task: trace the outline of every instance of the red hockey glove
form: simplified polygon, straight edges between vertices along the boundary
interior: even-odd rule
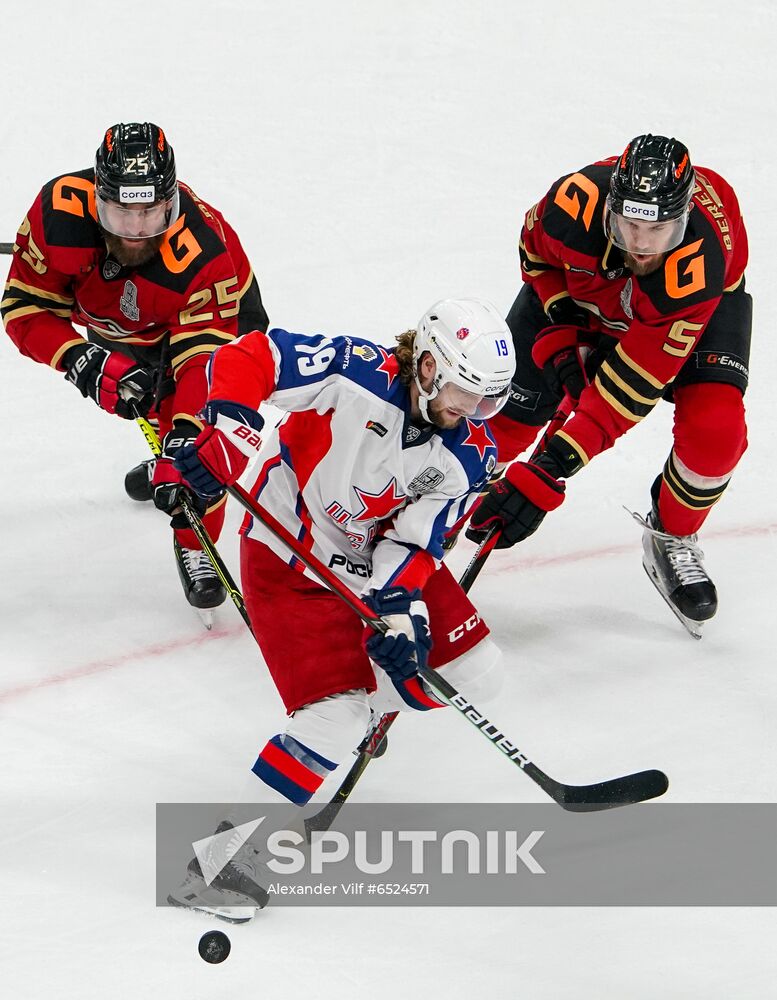
[[[204,417],[208,424],[195,440],[182,448],[175,458],[175,467],[195,492],[204,497],[213,497],[222,494],[225,485],[233,485],[244,471],[250,458],[255,456],[261,448],[260,432],[264,422],[258,412],[240,404],[226,401],[215,401],[207,404],[204,411]]]
[[[189,526],[188,522],[179,507],[182,492],[188,492],[180,472],[174,467],[173,460],[181,448],[195,440],[199,432],[199,427],[188,421],[178,421],[165,437],[162,446],[162,455],[157,458],[152,479],[153,500],[156,507],[172,516],[171,525],[175,528],[184,528]],[[206,506],[198,497],[190,497],[198,514],[203,515]]]
[[[85,342],[68,349],[63,358],[66,379],[72,382],[85,398],[90,397],[104,410],[130,420],[136,416],[129,400],[133,401],[142,415],[146,414],[153,403],[155,375],[118,351],[110,351],[98,345]]]
[[[555,460],[546,452],[533,462],[518,462],[510,466],[503,478],[490,485],[474,510],[466,533],[467,537],[478,544],[483,541],[486,533],[494,525],[501,529],[496,548],[507,548],[525,539],[535,532],[548,512],[554,510],[563,503],[565,495],[565,484],[556,477],[561,473]]]
[[[537,367],[541,369],[550,388],[557,392],[559,396],[567,394],[576,407],[583,390],[591,382],[585,365],[592,348],[580,339],[586,333],[577,326],[547,326],[537,334],[532,351],[532,358]]]

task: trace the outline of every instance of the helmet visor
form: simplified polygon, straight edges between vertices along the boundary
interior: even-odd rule
[[[143,240],[163,234],[179,216],[179,196],[177,190],[171,198],[161,201],[155,201],[145,204],[141,201],[137,203],[124,203],[104,198],[97,190],[96,195],[96,205],[99,222],[103,229],[112,234],[128,240]],[[153,188],[143,189],[153,192]]]
[[[436,396],[436,405],[461,417],[467,417],[479,420],[487,420],[495,415],[504,405],[508,398],[509,384],[485,395],[479,395],[453,382],[444,382]]]
[[[636,217],[639,211],[638,203],[624,202],[624,209],[630,210],[630,214],[622,214],[614,211],[608,196],[605,210],[604,223],[605,233],[615,246],[628,253],[636,255],[656,255],[664,253],[678,246],[684,238],[688,217],[688,210],[683,211],[681,215],[673,219],[653,219]],[[655,206],[643,206],[649,211]]]

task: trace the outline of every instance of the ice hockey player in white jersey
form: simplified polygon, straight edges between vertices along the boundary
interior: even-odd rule
[[[209,397],[203,413],[206,426],[194,443],[180,451],[175,463],[195,493],[211,498],[236,481],[260,447],[260,405],[265,401],[287,412],[253,469],[251,495],[385,619],[391,628],[384,636],[365,629],[360,619],[307,571],[259,521],[247,516],[241,528],[241,586],[255,634],[289,717],[283,730],[270,738],[253,765],[257,799],[306,804],[328,775],[351,754],[366,731],[371,711],[428,710],[442,706],[418,675],[418,664],[427,664],[478,703],[494,696],[501,686],[501,654],[476,610],[441,560],[444,536],[465,518],[496,463],[495,447],[485,421],[505,403],[515,365],[511,336],[495,306],[478,299],[443,300],[423,314],[417,329],[401,334],[393,350],[357,337],[302,336],[279,329],[248,334],[216,351],[209,364]],[[213,887],[223,889],[234,904],[262,905],[267,898],[245,853],[226,866]]]

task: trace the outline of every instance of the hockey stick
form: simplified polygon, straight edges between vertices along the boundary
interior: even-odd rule
[[[204,526],[199,516],[186,495],[182,495],[180,503],[181,508],[192,530],[211,562],[220,580],[252,634],[253,630],[242,595]],[[160,440],[153,427],[137,410],[136,404],[132,403],[135,419],[155,457],[159,457],[162,452]],[[0,254],[12,254],[14,244],[10,243],[0,243]]]
[[[356,760],[333,797],[323,810],[306,821],[306,830],[309,838],[311,830],[321,830],[329,828],[360,778],[370,760],[377,755],[376,750],[385,745],[383,740],[388,730],[398,716],[398,711],[382,715],[358,747]],[[495,526],[488,531],[483,541],[462,575],[459,584],[466,593],[471,588],[491,551],[499,540],[499,529]],[[549,423],[537,446],[532,453],[531,460],[535,459],[544,448],[547,441],[565,421],[572,410],[566,397]]]
[[[309,843],[311,832],[325,830],[330,828],[340,810],[347,800],[368,764],[373,758],[382,756],[385,751],[385,741],[386,733],[398,716],[398,711],[382,714],[373,727],[369,729],[356,751],[356,759],[334,795],[321,811],[305,820],[305,831]]]
[[[248,628],[254,634],[242,594],[221,557],[195,509],[186,493],[182,493],[179,502],[182,510],[192,530],[211,562],[219,578]],[[161,442],[153,426],[138,411],[136,403],[131,403],[136,422],[140,428],[154,456],[158,458],[162,453]]]
[[[501,531],[497,524],[488,529],[476,552],[464,570],[459,583],[467,593],[476,580],[491,552],[497,545]],[[532,462],[536,460],[545,448],[549,440],[563,425],[569,417],[573,409],[573,405],[569,397],[565,395],[558,408],[547,425],[528,461]]]
[[[419,673],[423,680],[480,732],[563,808],[572,811],[596,811],[631,804],[662,795],[668,789],[668,778],[660,770],[648,770],[587,785],[571,785],[559,782],[548,775],[535,764],[494,724],[465,697],[435,671],[427,667],[420,667]],[[386,623],[349,589],[323,564],[302,546],[292,534],[241,487],[236,484],[226,489],[230,495],[266,526],[319,580],[349,606],[370,627],[382,633],[387,631]]]

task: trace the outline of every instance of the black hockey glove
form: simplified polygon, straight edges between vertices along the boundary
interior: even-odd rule
[[[569,297],[564,297],[551,304],[547,311],[551,324],[538,332],[531,354],[534,362],[543,372],[547,385],[560,397],[566,394],[574,405],[578,403],[581,393],[590,382],[589,373],[586,368],[586,362],[591,350],[588,313]]]
[[[196,495],[187,490],[181,474],[174,466],[173,461],[179,450],[192,442],[199,433],[199,427],[188,421],[176,421],[173,427],[165,436],[162,446],[162,454],[156,461],[152,483],[154,505],[159,509],[171,515],[171,524],[173,528],[184,528],[189,526],[188,522],[180,509],[181,494],[185,493],[197,512],[202,516],[207,504]]]
[[[135,414],[128,400],[133,399],[141,415],[145,415],[153,403],[155,378],[154,373],[145,369],[120,352],[107,350],[101,346],[85,342],[68,349],[63,357],[66,379],[74,384],[85,398],[90,397],[102,409],[126,419],[133,419]]]
[[[552,451],[553,444],[552,440],[546,451],[534,461],[515,463],[508,468],[505,476],[488,487],[481,500],[474,509],[466,534],[469,539],[479,544],[483,541],[488,530],[495,526],[501,529],[496,548],[507,548],[527,538],[535,532],[548,512],[556,509],[563,503],[565,496],[565,484],[558,479],[565,471]]]
[[[542,370],[548,386],[560,396],[567,395],[575,407],[583,391],[590,382],[586,362],[592,347],[581,340],[581,336],[586,333],[579,328],[570,326],[549,326],[540,331],[536,338],[532,351],[533,362]]]

